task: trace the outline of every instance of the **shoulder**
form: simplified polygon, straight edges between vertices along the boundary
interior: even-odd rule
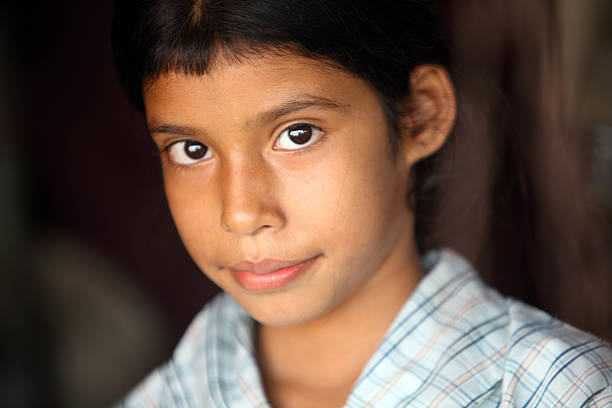
[[[502,400],[510,405],[531,406],[584,406],[590,403],[603,403],[602,397],[612,405],[612,350],[610,345],[594,336],[562,322],[541,311],[514,300],[506,299],[506,307],[509,316],[507,349],[506,353],[502,386]]]
[[[234,353],[227,347],[234,347],[231,342],[225,341],[226,338],[232,338],[242,325],[240,309],[228,295],[220,294],[207,304],[195,317],[176,347],[170,360],[153,371],[122,400],[116,407],[170,407],[215,406],[215,391],[218,381],[217,365],[225,352]]]
[[[502,295],[484,283],[469,263],[459,255],[448,249],[427,254],[423,262],[428,272],[400,313],[383,344],[384,351],[376,361],[376,374],[381,378],[398,377],[406,381],[393,381],[404,396],[398,400],[405,403],[422,402],[439,406],[520,406],[525,407],[548,406],[587,406],[592,403],[612,403],[612,350],[608,344],[594,336],[563,323],[544,312]]]

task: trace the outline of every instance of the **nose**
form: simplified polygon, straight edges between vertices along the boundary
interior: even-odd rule
[[[221,173],[222,209],[220,222],[223,229],[228,232],[244,236],[253,235],[264,230],[279,230],[285,225],[285,217],[278,203],[275,199],[276,185],[272,172],[263,161],[253,160],[241,160],[230,163],[226,162],[222,167]]]

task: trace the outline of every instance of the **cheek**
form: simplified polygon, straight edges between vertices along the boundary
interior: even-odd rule
[[[167,201],[176,227],[185,246],[196,262],[200,263],[198,258],[202,253],[201,248],[209,248],[216,242],[212,233],[214,226],[219,225],[219,216],[215,217],[217,206],[214,199],[214,191],[208,191],[206,187],[207,183],[196,175],[182,174],[177,174],[170,171],[164,171],[164,182]]]
[[[343,193],[339,196],[338,213],[343,214],[337,229],[342,229],[341,236],[342,241],[338,243],[348,250],[346,256],[359,258],[363,256],[374,257],[384,256],[393,239],[393,228],[398,222],[401,213],[406,210],[402,197],[403,183],[390,166],[365,166],[354,169],[352,178],[353,184],[345,187]]]
[[[336,151],[332,159],[322,159],[306,171],[302,171],[299,177],[289,178],[285,184],[283,196],[291,199],[283,207],[293,210],[289,219],[297,220],[302,228],[307,230],[321,241],[325,239],[325,244],[351,253],[369,245],[375,240],[383,239],[390,225],[396,222],[399,213],[407,209],[404,198],[406,187],[406,178],[398,172],[386,149],[386,138],[367,138],[370,143],[354,141],[341,152]]]

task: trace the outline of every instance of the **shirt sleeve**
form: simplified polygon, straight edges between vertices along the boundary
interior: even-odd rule
[[[505,365],[503,397],[502,401],[511,405],[527,407],[582,407],[586,406],[599,407],[603,406],[612,407],[612,349],[609,344],[591,335],[572,327],[531,308],[516,305],[511,310],[521,316],[513,319],[514,326]]]

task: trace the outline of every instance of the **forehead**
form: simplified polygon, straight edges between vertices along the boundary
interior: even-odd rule
[[[208,73],[201,75],[190,75],[179,73],[169,73],[146,81],[143,91],[148,118],[173,114],[172,105],[184,113],[192,105],[197,105],[198,110],[222,111],[228,113],[237,111],[242,114],[265,110],[298,95],[314,95],[333,100],[343,105],[350,105],[367,95],[372,96],[374,92],[368,83],[354,75],[329,63],[297,55],[271,55],[267,54],[238,61],[221,61]]]

